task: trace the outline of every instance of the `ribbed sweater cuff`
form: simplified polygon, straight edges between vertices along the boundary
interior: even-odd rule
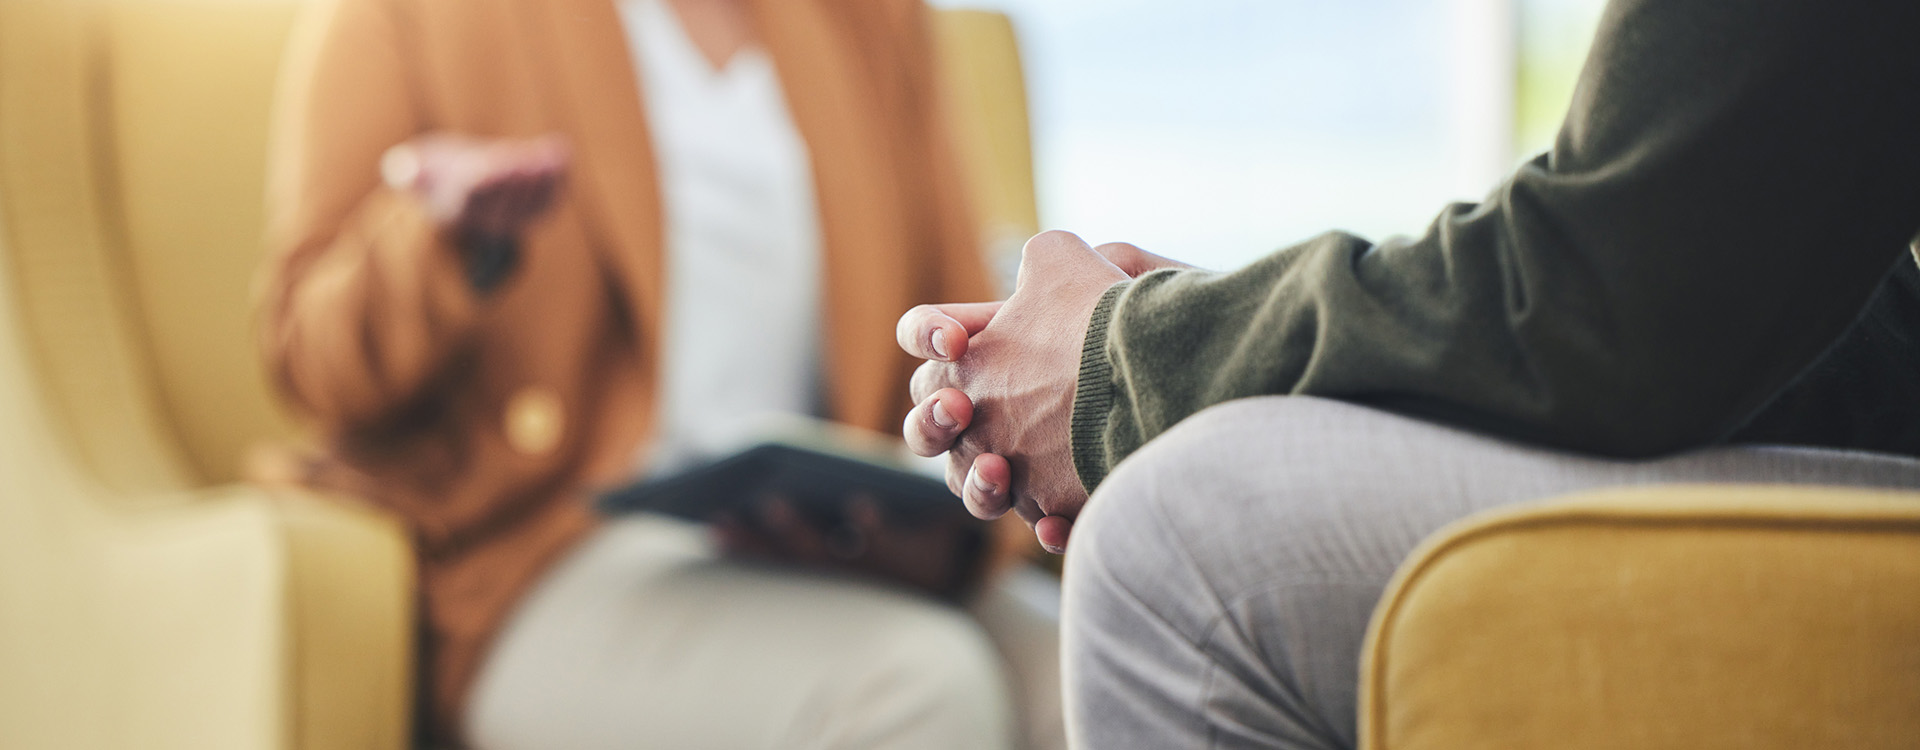
[[[1070,422],[1070,447],[1075,470],[1086,491],[1091,493],[1104,478],[1108,469],[1104,447],[1106,430],[1114,399],[1114,382],[1111,362],[1106,351],[1111,316],[1118,299],[1130,285],[1130,281],[1123,281],[1113,285],[1102,294],[1089,319],[1083,343],[1081,359]]]

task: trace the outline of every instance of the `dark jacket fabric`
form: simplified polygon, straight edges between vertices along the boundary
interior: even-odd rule
[[[1551,151],[1524,165],[1481,203],[1450,205],[1421,236],[1375,243],[1344,233],[1327,234],[1275,253],[1236,272],[1159,271],[1113,287],[1090,322],[1072,424],[1075,465],[1091,489],[1113,464],[1191,413],[1231,399],[1266,394],[1307,394],[1343,399],[1517,439],[1603,455],[1649,456],[1732,438],[1910,449],[1914,425],[1881,418],[1914,400],[1912,287],[1890,273],[1920,230],[1920,23],[1920,4],[1907,0],[1615,0],[1606,11],[1567,118]],[[1826,354],[1836,367],[1813,367]]]
[[[1920,266],[1901,258],[1860,319],[1827,354],[1730,438],[1730,442],[1746,444],[1788,444],[1868,450],[1920,457],[1920,387],[1915,387],[1920,371]]]

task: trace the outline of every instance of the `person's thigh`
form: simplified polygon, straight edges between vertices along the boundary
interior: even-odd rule
[[[665,520],[613,520],[542,582],[495,645],[469,703],[466,725],[471,742],[482,750],[638,748],[1005,748],[1012,736],[1005,687],[993,651],[977,626],[958,610],[904,594],[843,580],[806,576],[715,559],[696,533]]]
[[[1753,482],[1920,488],[1920,461],[1860,453],[1780,448],[1723,448],[1643,462],[1597,460],[1530,448],[1349,404],[1312,398],[1273,397],[1231,402],[1193,416],[1122,463],[1099,488],[1075,526],[1066,563],[1063,646],[1069,734],[1073,746],[1114,750],[1129,748],[1345,748],[1355,746],[1359,657],[1369,615],[1397,566],[1422,539],[1447,523],[1484,509],[1599,487],[1650,483]]]

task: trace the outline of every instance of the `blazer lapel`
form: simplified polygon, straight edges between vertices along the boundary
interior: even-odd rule
[[[892,337],[894,321],[908,307],[911,248],[899,247],[911,218],[900,212],[901,192],[890,149],[895,137],[875,114],[877,89],[869,83],[871,61],[863,58],[859,21],[842,7],[814,0],[752,0],[761,35],[780,76],[789,111],[809,148],[823,239],[823,334],[831,414],[842,421],[877,428],[896,418],[897,404],[904,401],[902,361]]]
[[[908,228],[914,220],[901,210],[904,191],[887,146],[894,138],[873,97],[889,92],[868,82],[876,62],[861,55],[861,18],[846,16],[844,9],[814,0],[751,0],[757,25],[780,77],[791,115],[809,148],[823,233],[824,344],[833,416],[874,428],[896,418],[905,399],[898,386],[909,366],[892,342],[893,322],[912,298],[914,252],[899,245],[915,235]],[[545,47],[538,56],[549,62],[550,104],[575,140],[575,189],[606,265],[628,292],[644,358],[657,359],[664,303],[663,217],[655,160],[640,87],[622,22],[612,0],[522,0],[526,18]]]
[[[531,0],[519,4],[545,48],[538,58],[549,61],[549,104],[570,134],[574,151],[573,184],[602,261],[629,294],[632,318],[650,361],[661,318],[663,221],[654,154],[639,86],[624,27],[612,0]]]

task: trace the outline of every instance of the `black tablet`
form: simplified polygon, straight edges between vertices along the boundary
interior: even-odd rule
[[[650,511],[696,521],[709,521],[722,512],[744,508],[772,495],[786,499],[804,515],[825,519],[833,518],[850,498],[864,496],[874,499],[889,516],[901,521],[943,514],[967,514],[962,502],[948,489],[944,481],[911,470],[906,463],[879,452],[770,440],[720,459],[666,476],[653,478],[603,494],[598,507],[607,514]]]

